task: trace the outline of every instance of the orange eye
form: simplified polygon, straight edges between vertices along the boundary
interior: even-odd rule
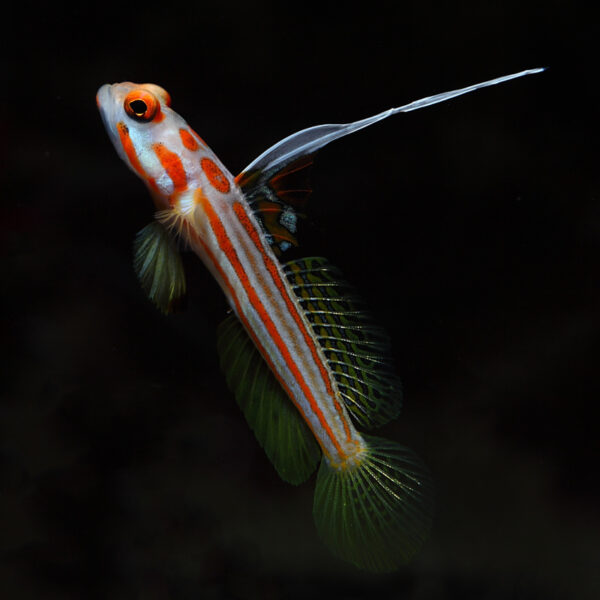
[[[125,97],[124,106],[126,113],[131,117],[139,121],[148,122],[153,120],[160,112],[160,103],[154,94],[145,90],[138,89],[131,92]]]

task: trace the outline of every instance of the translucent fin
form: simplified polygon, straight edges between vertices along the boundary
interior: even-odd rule
[[[313,511],[316,527],[325,544],[338,556],[365,570],[379,572],[391,571],[408,562],[421,547],[430,530],[433,512],[433,486],[427,469],[412,451],[393,442],[369,436],[364,436],[368,449],[363,456],[361,462],[354,467],[336,471],[323,457],[317,478]]]
[[[335,378],[342,398],[351,415],[359,425],[370,428],[379,426],[396,417],[400,413],[402,393],[400,381],[394,371],[390,350],[389,338],[383,329],[375,324],[371,316],[350,286],[344,281],[340,271],[328,263],[326,259],[313,257],[288,262],[284,266],[286,277],[301,305],[324,352]]]
[[[320,449],[312,433],[262,358],[238,319],[232,315],[222,322],[218,330],[218,349],[221,367],[226,375],[228,385],[235,395],[236,399],[256,437],[282,479],[295,485],[299,484],[306,480],[316,468],[321,454]]]
[[[237,177],[236,181],[241,188],[250,206],[257,217],[270,244],[277,256],[281,255],[285,250],[298,245],[296,234],[298,216],[304,216],[297,211],[303,208],[311,191],[309,180],[309,169],[312,164],[312,158],[306,156],[286,163],[279,163],[275,169],[245,171]]]
[[[134,244],[134,269],[146,294],[157,306],[163,313],[170,313],[180,298],[184,295],[186,288],[185,276],[180,256],[175,243],[168,231],[158,222],[153,222],[141,230],[137,235]]]
[[[519,77],[542,72],[544,68],[535,68],[504,76],[455,90],[426,97],[402,106],[385,111],[365,119],[345,124],[330,124],[314,126],[295,133],[285,138],[269,148],[247,166],[240,177],[245,173],[276,170],[296,159],[313,153],[331,142],[375,123],[397,113],[408,112],[430,106],[482,88],[502,83]]]

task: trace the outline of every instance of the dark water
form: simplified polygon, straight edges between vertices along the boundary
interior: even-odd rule
[[[230,598],[583,599],[599,597],[599,513],[597,408],[600,343],[600,201],[594,20],[572,3],[512,3],[390,7],[367,5],[335,11],[256,3],[222,8],[198,3],[167,7],[83,5],[69,11],[33,11],[5,19],[4,84],[0,128],[4,194],[1,237],[3,382],[0,412],[0,587],[5,598]],[[538,65],[549,71],[388,121],[332,145],[318,154],[305,248],[308,253],[324,253],[346,273],[393,336],[395,359],[406,390],[402,417],[381,433],[414,448],[430,466],[437,485],[437,513],[430,541],[410,566],[386,577],[363,574],[333,558],[317,539],[311,515],[314,480],[296,489],[280,481],[253,437],[219,373],[214,333],[227,308],[218,289],[193,255],[184,256],[190,292],[186,311],[166,319],[142,296],[131,266],[131,239],[153,216],[145,189],[117,158],[103,130],[93,97],[104,81],[153,81],[170,90],[176,108],[235,173],[282,136],[315,123],[350,121],[423,96]]]

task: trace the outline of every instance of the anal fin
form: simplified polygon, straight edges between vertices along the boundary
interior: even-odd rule
[[[228,385],[235,395],[236,399],[257,439],[282,479],[295,485],[299,484],[306,480],[316,468],[321,454],[320,449],[312,433],[261,356],[238,319],[233,315],[226,318],[218,328],[218,349],[221,367],[226,375]]]

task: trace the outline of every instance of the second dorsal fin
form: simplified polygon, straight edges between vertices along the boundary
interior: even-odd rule
[[[402,393],[400,381],[393,369],[388,336],[382,328],[375,324],[371,316],[353,290],[343,279],[340,271],[323,258],[311,257],[288,262],[284,267],[286,277],[299,301],[330,366],[342,399],[351,415],[360,426],[370,428],[380,426],[397,416],[400,410]]]

